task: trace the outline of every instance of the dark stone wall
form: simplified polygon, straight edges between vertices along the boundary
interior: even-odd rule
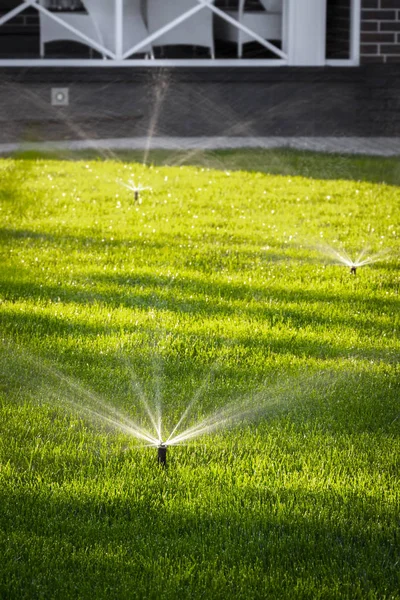
[[[186,69],[158,70],[150,69],[0,69],[0,141],[63,139],[146,136],[154,125],[154,135],[163,136],[354,136],[400,136],[400,71],[395,65],[370,65],[354,68]],[[69,87],[70,105],[66,107],[50,106],[51,87]]]

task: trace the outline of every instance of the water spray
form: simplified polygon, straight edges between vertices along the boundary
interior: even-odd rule
[[[122,182],[124,181],[119,181],[120,185],[121,184],[132,192],[134,193],[134,199],[135,203],[141,203],[140,195],[140,191],[141,192],[145,190],[151,190],[152,188],[140,184],[136,185],[133,180],[129,180],[128,183]]]
[[[320,250],[325,254],[333,258],[334,262],[344,265],[350,268],[350,273],[355,276],[358,268],[383,260],[388,253],[388,250],[383,250],[375,254],[368,254],[368,249],[364,248],[354,260],[348,254],[343,248],[339,251],[329,246],[320,246]]]
[[[158,446],[158,464],[162,466],[162,467],[166,467],[167,465],[167,459],[166,461],[167,455],[167,445],[161,442]]]

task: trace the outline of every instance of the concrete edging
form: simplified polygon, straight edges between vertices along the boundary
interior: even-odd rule
[[[90,139],[29,143],[10,143],[0,144],[0,154],[9,154],[27,151],[78,150],[148,150],[161,149],[178,151],[195,150],[240,149],[250,148],[258,149],[289,148],[299,150],[330,153],[384,156],[400,156],[400,138],[376,137],[264,137],[157,137],[152,138],[144,137],[108,139]]]

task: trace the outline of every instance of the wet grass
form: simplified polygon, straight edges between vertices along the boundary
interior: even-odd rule
[[[400,185],[400,162],[398,156],[382,157],[367,155],[354,155],[350,153],[324,153],[283,148],[271,149],[253,149],[249,148],[217,150],[197,149],[189,150],[150,150],[145,153],[139,150],[114,150],[98,148],[91,150],[70,150],[24,151],[19,157],[28,159],[43,158],[50,160],[101,160],[106,159],[127,162],[143,163],[146,154],[146,164],[156,166],[194,166],[214,169],[248,171],[279,175],[310,177],[316,179],[366,181],[373,183],[386,183],[390,185]]]
[[[2,343],[0,357],[0,598],[227,598],[399,598],[399,317],[399,188],[376,181],[396,182],[396,164],[370,159],[346,159],[348,177],[334,157],[320,157],[307,167],[308,156],[281,153],[278,175],[263,153],[252,153],[252,164],[243,163],[244,153],[218,153],[217,167],[145,165],[128,162],[23,158],[0,160],[0,314]],[[162,399],[165,431],[170,430],[201,388],[187,426],[227,404],[252,406],[241,425],[168,450],[168,470],[157,467],[155,449],[143,447],[125,433],[91,417],[85,408],[115,407],[149,428],[140,400],[142,391],[152,406]],[[355,277],[320,251],[323,244],[356,253],[368,245],[372,252],[390,250],[384,260],[359,269]],[[140,204],[118,180],[131,180],[153,188],[142,193]]]

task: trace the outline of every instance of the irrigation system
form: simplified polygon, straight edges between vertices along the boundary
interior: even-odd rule
[[[167,448],[166,444],[162,443],[158,446],[158,462],[162,467],[166,467],[167,465]]]

